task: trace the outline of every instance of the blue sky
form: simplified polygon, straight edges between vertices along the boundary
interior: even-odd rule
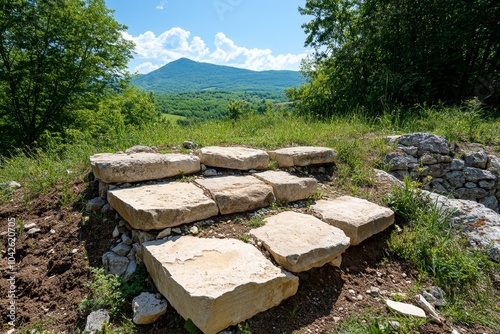
[[[281,69],[298,70],[302,59],[311,51],[304,47],[305,34],[300,26],[309,19],[300,15],[297,8],[305,4],[305,0],[119,0],[106,0],[107,7],[115,11],[115,20],[129,27],[123,37],[136,42],[135,58],[129,63],[130,72],[147,73],[181,57],[186,57],[194,60],[255,70],[277,70]]]

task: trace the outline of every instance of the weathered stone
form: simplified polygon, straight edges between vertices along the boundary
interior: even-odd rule
[[[21,187],[21,184],[15,181],[7,181],[9,182],[4,182],[0,183],[0,189],[14,190]]]
[[[318,164],[335,163],[336,153],[332,148],[321,147],[301,146],[303,147],[292,147],[275,150],[269,152],[271,159],[277,162],[278,166],[282,167],[305,166]]]
[[[446,177],[449,183],[455,188],[459,188],[463,186],[465,182],[465,178],[462,172],[455,170],[456,171],[449,172],[445,174]]]
[[[416,306],[410,304],[398,302],[387,299],[385,301],[388,306],[388,307],[397,312],[407,315],[417,317],[426,318],[426,315],[424,310]]]
[[[477,248],[481,248],[487,250],[491,258],[500,263],[500,214],[488,208],[481,204],[472,201],[451,199],[444,196],[422,191],[422,196],[429,199],[432,203],[437,203],[438,207],[451,214],[451,223],[457,226],[457,230],[462,231],[472,246]]]
[[[215,200],[221,214],[227,214],[248,211],[268,206],[275,200],[272,187],[252,176],[225,176],[216,178],[202,179],[197,179],[195,182],[209,191],[211,195]]]
[[[466,166],[469,167],[474,167],[483,169],[486,168],[486,165],[488,161],[488,157],[487,153],[483,150],[482,151],[472,152],[466,152],[464,155],[464,161]]]
[[[165,314],[168,306],[167,301],[160,297],[157,297],[155,294],[147,292],[143,292],[134,298],[132,302],[133,316],[133,323],[141,325],[151,324],[157,321],[161,316]]]
[[[144,261],[157,288],[184,319],[191,319],[200,330],[207,334],[212,334],[250,318],[256,314],[278,305],[282,301],[296,293],[298,286],[298,278],[277,268],[253,246],[236,239],[208,239],[185,236],[173,241],[154,241],[144,244]]]
[[[465,166],[465,162],[462,160],[458,159],[454,159],[451,161],[450,170],[455,171],[462,171]]]
[[[493,196],[488,196],[481,200],[480,199],[480,203],[484,205],[484,206],[493,210],[497,209],[499,205],[499,203],[495,195],[491,195]]]
[[[96,197],[88,201],[86,207],[86,211],[89,212],[99,212],[106,203],[106,201],[100,197]]]
[[[432,305],[439,306],[445,306],[446,304],[446,294],[440,287],[436,286],[432,286],[427,289],[427,292],[432,295],[435,299],[435,303]]]
[[[488,158],[487,169],[493,173],[497,175],[500,175],[500,158],[494,155],[489,155]]]
[[[393,152],[395,153],[388,153],[385,158],[384,164],[392,171],[406,170],[408,169],[410,164],[414,163],[418,163],[418,159],[412,156],[405,153]]]
[[[457,189],[454,191],[454,195],[458,198],[466,200],[473,200],[483,198],[487,196],[489,192],[484,189],[475,187],[476,188],[461,188]]]
[[[114,253],[120,256],[126,256],[126,254],[130,251],[131,247],[132,246],[127,245],[122,242],[123,243],[120,243],[111,249]]]
[[[468,182],[464,185],[466,189],[467,188],[476,188],[478,185],[476,183],[472,182]]]
[[[243,147],[221,147],[213,146],[211,147],[204,147],[197,152],[203,164],[207,166],[241,170],[260,169],[266,169],[269,164],[269,155],[265,151]]]
[[[329,264],[334,267],[340,267],[342,263],[342,257],[340,254],[339,256],[330,262]]]
[[[26,233],[31,236],[32,236],[42,231],[41,230],[40,228],[30,228]]]
[[[181,175],[185,175],[195,173],[200,171],[200,160],[198,157],[184,154],[168,154],[146,153],[118,154],[114,154],[104,153],[91,156],[90,160],[92,169],[95,177],[104,182],[109,183],[122,183],[161,179]]]
[[[420,163],[424,165],[430,165],[438,163],[438,160],[430,154],[428,153],[426,153],[420,157],[419,162]]]
[[[99,180],[99,190],[98,188],[99,193],[99,197],[100,197],[105,200],[107,200],[107,192],[109,189],[109,184],[106,183]]]
[[[415,297],[415,301],[428,315],[439,323],[441,324],[443,320],[441,318],[435,309],[423,296],[419,294]]]
[[[203,175],[208,177],[217,176],[218,174],[217,170],[213,169],[206,169],[203,174]]]
[[[182,145],[183,145],[183,148],[188,149],[193,149],[197,148],[198,145],[191,141],[184,141]]]
[[[128,235],[124,233],[121,237],[122,241],[125,245],[131,246],[133,242],[133,241]]]
[[[144,231],[133,229],[132,230],[132,237],[133,241],[134,241],[140,245],[145,242],[155,240],[155,235],[151,233]]]
[[[167,228],[159,232],[156,238],[156,239],[160,239],[170,236],[172,232],[172,228]]]
[[[109,273],[117,275],[121,275],[125,273],[130,262],[128,258],[123,256],[120,256],[113,252],[110,251],[103,254],[102,257],[103,268],[104,268],[106,273]]]
[[[276,262],[286,269],[293,272],[300,272],[308,270],[314,267],[319,267],[334,260],[342,254],[350,245],[349,239],[342,230],[333,226],[329,225],[310,215],[287,211],[289,212],[283,212],[265,219],[266,223],[264,226],[251,230],[250,234],[261,241],[266,249],[270,252]]]
[[[473,167],[465,167],[463,170],[463,174],[467,181],[470,182],[477,182],[481,180],[496,180],[496,176],[492,173],[488,171]]]
[[[438,163],[452,163],[453,159],[448,155],[446,155],[436,154],[435,156]]]
[[[105,324],[109,324],[110,318],[110,317],[107,310],[101,309],[100,310],[94,311],[89,314],[86,321],[86,325],[84,331],[84,332],[89,333],[94,333],[102,330]]]
[[[363,199],[347,196],[343,196],[332,200],[320,200],[310,207],[312,212],[316,214],[324,221],[343,230],[350,239],[351,245],[356,245],[373,235],[382,231],[394,223],[394,212],[389,209],[370,202]]]
[[[399,135],[388,135],[390,136],[386,136],[385,139],[389,145],[395,145],[398,141],[401,136]]]
[[[397,148],[401,149],[403,151],[408,154],[412,156],[416,156],[418,151],[418,148],[414,146],[410,146],[398,145]]]
[[[407,134],[400,137],[398,141],[401,144],[407,146],[413,146],[418,147],[420,156],[426,152],[447,155],[449,154],[449,146],[447,140],[443,137],[428,133],[415,133],[411,134]]]
[[[267,171],[253,175],[271,185],[273,189],[276,200],[291,202],[301,200],[314,195],[317,189],[317,183],[316,179],[310,178],[301,178],[282,171]]]
[[[109,201],[113,208],[135,229],[147,230],[158,229],[163,229],[208,218],[218,214],[217,206],[213,200],[204,195],[203,190],[190,183],[180,182],[172,182],[160,184],[143,186],[134,188],[120,189],[109,191],[108,196]]]
[[[489,180],[482,180],[478,183],[480,187],[489,190],[495,188],[495,181]]]
[[[125,153],[129,154],[136,153],[155,153],[156,151],[157,150],[153,148],[148,146],[142,145],[137,145],[126,149]]]
[[[133,257],[131,260],[129,256],[126,257],[130,260],[128,261],[130,261],[124,274],[123,275],[123,281],[126,282],[130,280],[134,274],[137,269],[137,263],[134,259]]]

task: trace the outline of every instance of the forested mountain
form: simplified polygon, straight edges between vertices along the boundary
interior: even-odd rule
[[[185,58],[181,58],[166,65],[152,72],[134,79],[133,84],[144,90],[153,91],[157,94],[174,93],[181,93],[206,90],[229,91],[248,91],[271,92],[282,92],[284,89],[303,84],[304,80],[300,77],[300,73],[295,71],[254,71],[232,67],[215,65],[207,63],[196,62]]]

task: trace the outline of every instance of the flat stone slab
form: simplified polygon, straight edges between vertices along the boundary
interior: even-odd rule
[[[157,288],[184,319],[190,319],[204,334],[213,334],[252,317],[256,314],[278,305],[285,299],[296,294],[298,287],[298,278],[291,274],[276,267],[253,246],[236,239],[207,239],[185,236],[173,241],[152,241],[144,244],[144,262]]]
[[[197,152],[201,160],[201,163],[205,164],[206,166],[240,170],[261,169],[267,169],[269,164],[269,155],[265,151],[243,147],[221,147],[213,146],[211,147],[204,147]]]
[[[264,246],[272,255],[276,262],[288,270],[294,272],[300,272],[308,270],[314,267],[320,267],[325,264],[333,262],[349,247],[350,243],[349,239],[341,229],[335,227],[325,223],[318,219],[310,215],[288,211],[263,219],[267,222],[265,225],[256,229],[252,229],[250,233],[262,242]]]
[[[268,152],[271,159],[277,162],[280,167],[305,166],[317,164],[333,163],[336,157],[336,153],[333,149],[324,147],[316,147],[305,146],[301,147],[290,147]]]
[[[384,230],[394,223],[394,212],[389,209],[370,202],[363,199],[347,196],[343,196],[332,200],[320,200],[311,206],[311,211],[320,217],[320,219],[327,223],[342,229],[351,240],[351,245],[357,245],[371,236]]]
[[[426,318],[426,315],[424,310],[418,307],[411,304],[403,303],[390,300],[385,300],[385,301],[388,307],[397,312],[407,315],[417,317]]]
[[[205,195],[203,190],[193,184],[182,182],[171,182],[167,183],[112,190],[108,192],[108,200],[111,206],[135,229],[143,230],[162,229],[209,218],[218,214],[218,209],[216,203],[211,199]]]
[[[252,176],[225,176],[203,179],[197,179],[195,182],[204,188],[208,190],[218,206],[221,214],[226,214],[250,211],[260,208],[268,206],[275,200],[272,187]]]
[[[183,154],[142,153],[122,154],[114,154],[108,153],[96,154],[90,157],[91,167],[96,178],[106,183],[121,183],[136,182],[161,179],[175,176],[195,173],[200,171],[200,159],[196,156]]]
[[[305,199],[315,194],[317,189],[318,183],[316,179],[312,178],[301,178],[282,171],[265,171],[265,172],[254,174],[254,176],[271,185],[275,194],[276,200],[291,202]]]

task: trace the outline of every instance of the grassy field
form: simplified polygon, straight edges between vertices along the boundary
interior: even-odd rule
[[[241,145],[265,149],[299,145],[312,145],[332,147],[338,152],[337,170],[339,191],[356,196],[373,182],[373,168],[382,168],[382,160],[389,149],[383,137],[389,135],[423,131],[442,135],[452,142],[471,141],[482,143],[500,153],[500,120],[473,106],[463,108],[421,108],[410,111],[391,111],[376,117],[369,117],[362,110],[327,120],[309,119],[288,114],[270,112],[264,115],[250,115],[238,121],[227,120],[200,124],[187,127],[178,125],[175,121],[179,116],[165,115],[171,122],[150,125],[141,129],[130,128],[122,132],[80,138],[71,143],[50,146],[45,150],[28,154],[19,151],[11,157],[2,159],[0,163],[0,182],[16,181],[22,184],[25,203],[55,187],[60,189],[59,204],[70,207],[76,200],[73,195],[70,186],[75,179],[84,179],[90,171],[89,156],[102,152],[115,152],[136,145],[157,146],[162,152],[181,151],[182,141],[191,140],[201,146],[216,145]],[[482,256],[474,259],[478,267],[471,267],[469,262],[463,256],[465,250],[454,246],[451,253],[445,249],[437,249],[441,256],[450,259],[455,256],[457,260],[458,273],[475,273],[463,294],[457,292],[449,309],[445,311],[447,316],[454,321],[485,325],[492,329],[500,325],[498,320],[487,319],[488,312],[474,312],[473,308],[483,310],[495,307],[495,298],[475,298],[471,306],[472,297],[493,291],[490,281],[477,275],[494,269],[496,265],[482,260]],[[429,219],[422,211],[402,236],[394,236],[390,245],[395,253],[412,254],[403,259],[412,264],[421,260],[414,253],[420,250],[410,248],[417,245],[408,240],[423,239],[419,245],[426,244],[425,238],[439,238],[439,231],[427,232],[424,223]],[[396,206],[408,205],[410,210],[418,210],[408,192],[395,193],[392,203]],[[361,318],[352,318],[338,328],[348,328],[343,332],[350,333],[354,328],[370,330]],[[11,192],[0,189],[0,200],[4,203],[11,200]],[[422,268],[422,278],[434,279]],[[449,282],[447,277],[434,277],[441,282]],[[446,225],[441,221],[435,224],[438,228]],[[460,269],[462,264],[467,267],[465,272]],[[445,241],[455,245],[461,242]]]

